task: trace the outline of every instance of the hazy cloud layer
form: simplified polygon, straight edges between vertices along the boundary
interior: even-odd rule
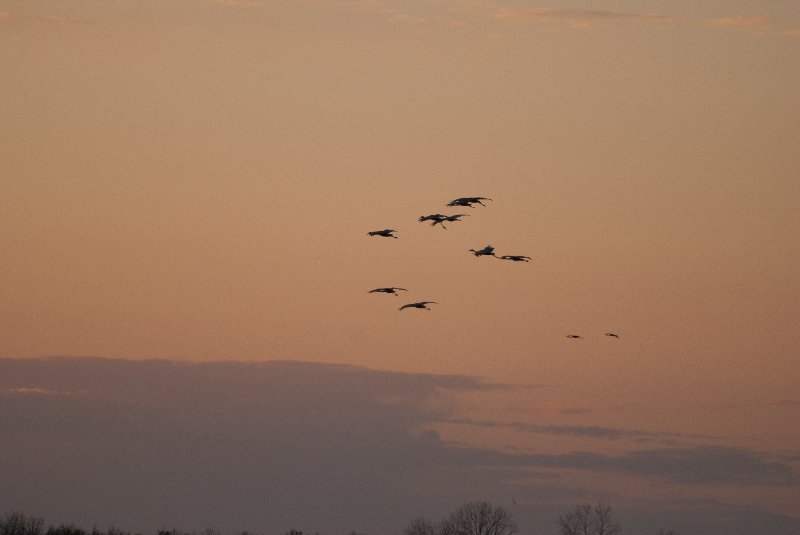
[[[712,446],[641,450],[614,457],[591,452],[516,455],[500,451],[447,444],[433,431],[422,431],[430,422],[461,419],[453,400],[453,393],[509,388],[468,377],[384,372],[349,366],[288,362],[246,363],[182,363],[166,361],[131,361],[88,358],[55,358],[47,359],[0,359],[0,506],[43,515],[52,522],[98,523],[145,531],[166,528],[199,529],[210,527],[280,533],[292,528],[339,534],[353,529],[373,533],[398,529],[413,515],[439,516],[465,499],[482,498],[509,504],[512,496],[525,498],[514,514],[525,525],[547,529],[558,510],[594,495],[569,480],[569,472],[617,474],[676,484],[798,486],[798,476],[788,463],[742,449]],[[566,428],[561,431],[613,437],[612,430]],[[794,530],[800,523],[783,519]]]
[[[435,433],[411,434],[410,428],[451,415],[452,392],[507,388],[466,377],[379,372],[347,366],[284,362],[191,364],[174,362],[60,358],[48,359],[0,360],[0,473],[4,482],[0,505],[43,514],[54,520],[113,523],[133,529],[151,530],[174,526],[200,529],[206,526],[255,530],[297,528],[335,533],[355,529],[373,531],[385,525],[397,525],[428,507],[425,497],[430,495],[434,509],[441,482],[455,480],[469,456],[451,455]]]
[[[261,4],[255,0],[210,0],[211,4],[216,4],[228,6],[239,7],[255,7]]]
[[[31,15],[17,12],[5,11],[0,11],[0,23],[14,23],[53,24],[57,25],[80,24],[88,22],[81,18],[73,16],[51,15]]]
[[[610,427],[595,426],[549,425],[534,424],[522,422],[503,422],[487,420],[476,420],[463,418],[448,420],[449,423],[489,428],[504,428],[527,433],[557,435],[561,436],[570,435],[609,440],[657,441],[694,440],[702,439],[707,440],[720,438],[704,435],[677,433],[658,433],[638,430],[622,429]]]
[[[667,20],[671,18],[661,14],[650,14],[619,12],[603,10],[581,9],[551,9],[536,7],[504,7],[496,10],[493,14],[493,19],[514,22],[539,21],[559,21],[566,22],[573,26],[589,26],[596,21],[613,19],[620,20],[637,20],[648,21]]]
[[[763,27],[769,25],[770,21],[767,17],[754,17],[737,16],[733,17],[722,17],[708,20],[707,25],[715,27],[731,27],[746,28]]]
[[[550,466],[564,468],[623,473],[640,476],[660,478],[678,484],[682,483],[726,485],[800,486],[800,478],[795,470],[786,462],[767,458],[755,452],[739,448],[716,446],[662,448],[630,452],[620,456],[610,456],[587,452],[579,452],[557,455],[535,455],[527,456],[531,465],[539,467]]]

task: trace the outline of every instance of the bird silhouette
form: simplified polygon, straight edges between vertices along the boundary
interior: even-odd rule
[[[432,221],[435,223],[436,221],[443,220],[447,217],[446,215],[438,213],[434,214],[432,214],[424,216],[420,216],[419,219],[420,222],[428,221]]]
[[[406,308],[413,308],[424,309],[429,311],[432,310],[426,306],[429,304],[439,304],[432,301],[421,301],[423,302],[410,303],[402,306],[397,310],[402,310]]]
[[[620,338],[617,334],[610,332],[605,333],[606,336],[613,337],[618,339]]]
[[[398,231],[393,229],[383,229],[385,230],[371,231],[367,233],[370,236],[377,236],[393,238],[398,239],[397,236],[394,236],[393,233]]]
[[[431,226],[436,226],[437,224],[441,224],[446,220],[448,216],[442,214],[436,213],[438,214],[432,214],[425,216],[421,216],[419,219],[420,222],[431,221]],[[443,224],[441,228],[446,228]]]
[[[481,250],[469,249],[470,253],[471,251],[476,257],[485,256],[496,256],[494,253],[494,248],[490,245],[488,245]]]
[[[531,258],[527,256],[517,255],[504,255],[500,257],[499,258],[503,260],[508,260],[516,262],[528,262],[532,259]]]
[[[570,334],[565,337],[572,339],[582,339],[583,337],[579,335]]]
[[[442,227],[442,228],[446,229],[443,223],[446,222],[456,222],[460,221],[460,217],[469,216],[469,214],[453,214],[455,215],[445,216],[433,222],[431,226],[435,226],[439,223]]]
[[[480,201],[487,200],[491,201],[493,199],[481,197],[465,197],[455,199],[446,205],[449,206],[463,206],[472,208],[474,204],[479,204],[483,206],[487,206]]]
[[[385,287],[383,288],[377,288],[369,291],[368,293],[383,293],[392,294],[396,296],[400,296],[397,292],[398,290],[409,291],[405,288],[393,287]]]

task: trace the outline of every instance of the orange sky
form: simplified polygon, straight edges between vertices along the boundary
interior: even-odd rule
[[[353,364],[379,370],[470,375],[504,383],[550,385],[473,402],[473,415],[500,421],[589,425],[714,436],[726,444],[775,454],[799,451],[800,383],[800,151],[800,69],[800,7],[793,1],[657,1],[538,2],[462,1],[192,1],[116,3],[77,1],[0,2],[0,356],[93,355],[117,358],[258,361],[278,359]],[[731,499],[788,514],[798,488],[764,498],[744,492]],[[443,437],[485,445],[495,439],[477,426],[441,426]],[[470,214],[444,231],[416,221],[419,216],[437,212]],[[467,253],[488,243],[502,254],[529,255],[532,263],[501,262]],[[492,197],[485,207],[452,210],[444,205],[454,197]],[[507,444],[526,449],[537,444],[529,434],[509,432]],[[409,288],[400,298],[366,292],[381,285]],[[434,300],[433,311],[396,310],[402,303]],[[367,230],[398,228],[398,240],[366,237]],[[567,449],[578,445],[555,438],[540,448]],[[601,452],[620,446],[590,443]]]

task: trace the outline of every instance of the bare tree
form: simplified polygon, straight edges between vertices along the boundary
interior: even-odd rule
[[[590,504],[580,504],[575,506],[574,510],[568,511],[558,518],[557,523],[560,529],[560,535],[591,535],[591,519],[592,509]]]
[[[40,518],[33,517],[17,511],[11,511],[4,514],[0,519],[0,535],[41,535],[43,530],[44,520]]]
[[[437,526],[431,521],[425,518],[415,518],[409,522],[409,523],[403,530],[403,535],[439,535]]]
[[[593,509],[594,517],[594,531],[595,535],[618,535],[621,531],[621,527],[614,519],[611,510],[611,506],[599,502]]]
[[[73,524],[68,525],[63,523],[57,527],[50,526],[46,531],[46,535],[87,535],[85,531],[81,528],[77,527]]]
[[[615,521],[610,506],[599,502],[595,507],[588,504],[580,504],[575,506],[575,509],[568,511],[559,517],[557,521],[560,535],[617,535],[622,532],[620,525]]]
[[[484,501],[475,501],[464,504],[454,511],[440,523],[439,535],[512,535],[517,532],[517,526],[507,511]]]

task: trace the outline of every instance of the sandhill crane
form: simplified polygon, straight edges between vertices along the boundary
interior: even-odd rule
[[[565,337],[572,339],[582,339],[583,337],[579,335],[570,334]]]
[[[493,199],[481,197],[465,197],[455,199],[446,205],[449,206],[464,206],[472,208],[474,204],[479,204],[485,206],[481,201],[483,200],[487,200],[491,201]]]
[[[400,296],[396,291],[409,291],[405,288],[393,287],[386,287],[384,288],[377,288],[369,291],[368,293],[383,293],[392,294],[396,296]]]
[[[606,334],[605,332],[605,336],[613,337],[617,339],[621,338],[616,334],[611,332],[607,332]]]
[[[503,260],[508,260],[516,262],[528,262],[532,259],[531,258],[527,256],[517,255],[504,255],[500,257],[499,258]]]
[[[483,255],[490,256],[496,256],[494,253],[494,249],[491,245],[487,245],[487,246],[480,250],[470,249],[469,251],[473,253],[476,257],[485,256]]]
[[[446,229],[443,223],[446,222],[456,222],[460,221],[460,217],[469,216],[469,214],[453,214],[455,215],[445,216],[433,222],[432,226],[439,224],[441,224],[442,228]]]
[[[402,310],[406,308],[413,308],[424,309],[429,311],[432,310],[426,306],[429,304],[439,304],[432,301],[421,301],[423,302],[410,303],[402,306],[397,310]]]
[[[420,222],[431,221],[431,225],[434,226],[441,223],[446,220],[447,216],[443,214],[435,213],[437,214],[432,214],[425,216],[421,216],[419,219]],[[442,226],[443,228],[447,228],[443,225]]]
[[[398,231],[393,229],[383,229],[385,230],[371,231],[367,233],[370,236],[377,236],[393,238],[398,239],[397,236],[394,236],[393,233]]]

